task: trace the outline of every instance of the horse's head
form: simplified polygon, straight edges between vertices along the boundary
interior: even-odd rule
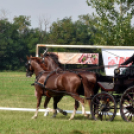
[[[42,59],[38,57],[34,57],[30,56],[29,58],[27,55],[27,62],[25,63],[26,71],[26,75],[27,77],[31,77],[32,76],[34,72],[38,73],[43,70],[45,70],[45,67],[43,63],[42,64]]]
[[[26,77],[31,77],[32,76],[34,71],[31,65],[31,59],[32,61],[31,57],[28,57],[27,55],[27,62],[25,63],[26,71]]]
[[[46,72],[47,71],[51,71],[56,69],[59,68],[61,69],[62,68],[62,64],[60,63],[58,59],[58,55],[54,54],[56,53],[48,52],[47,52],[43,55],[41,55],[42,59],[42,63],[44,64]]]

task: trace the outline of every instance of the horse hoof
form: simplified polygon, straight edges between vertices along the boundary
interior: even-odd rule
[[[57,117],[55,116],[50,117],[53,119]]]
[[[56,118],[56,115],[53,115],[52,118]]]
[[[84,114],[84,116],[88,118],[89,116],[89,114]]]
[[[63,115],[67,116],[68,113],[65,111],[63,111]]]
[[[87,114],[87,118],[90,119],[90,114]]]
[[[70,118],[69,121],[73,119],[74,118]]]
[[[38,116],[34,116],[30,119],[36,119],[37,117]]]
[[[49,115],[49,112],[45,112],[44,114],[44,118],[45,117]]]

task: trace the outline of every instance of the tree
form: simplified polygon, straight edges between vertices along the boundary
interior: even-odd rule
[[[93,45],[94,44],[92,40],[93,40],[92,37],[92,33],[95,33],[95,29],[94,28],[91,24],[90,22],[94,23],[94,21],[92,17],[88,14],[86,15],[81,15],[77,17],[80,19],[75,22],[76,30],[77,44]]]
[[[0,20],[8,19],[7,18],[7,17],[9,13],[7,10],[3,9],[1,9],[0,12]]]
[[[72,22],[72,21],[71,17],[67,18],[67,17],[61,20],[57,20],[59,21],[53,23],[51,27],[50,33],[49,38],[50,36],[50,41],[51,43],[60,44],[75,44],[73,45],[78,44],[78,45],[87,44],[93,44],[93,42],[91,40],[91,33],[88,31],[93,30],[91,25],[88,24],[90,23],[86,23],[92,18],[88,15],[81,15],[80,17],[79,15],[79,20],[75,21],[77,22]]]
[[[96,13],[97,14],[93,13],[93,16],[96,21],[96,23],[92,24],[97,31],[94,35],[94,42],[95,44],[104,45],[133,45],[134,43],[134,32],[132,27],[131,24],[132,17],[134,16],[134,10],[133,5],[134,7],[134,1],[132,0],[92,0],[87,0],[87,4],[92,7],[96,9]]]
[[[18,17],[16,17],[12,20],[14,20],[14,24],[17,25],[18,25],[18,30],[20,34],[26,34],[29,28],[29,26],[31,26],[30,16],[25,16],[21,15]]]
[[[44,43],[46,43],[46,39],[48,35],[50,23],[50,17],[46,17],[46,15],[41,15],[43,16],[39,16],[38,19],[39,28],[35,29],[38,30],[39,34],[40,32],[39,37],[39,42]]]
[[[39,30],[42,31],[47,32],[50,25],[50,17],[46,17],[46,15],[41,15],[43,16],[39,16],[38,18]],[[43,31],[43,29],[44,29],[44,30]]]
[[[0,20],[0,42],[1,40],[0,45],[1,50],[0,52],[1,64],[0,68],[2,69],[3,68],[8,70],[12,70],[17,69],[20,65],[19,58],[16,54],[20,52],[20,47],[18,47],[18,35],[17,26],[12,24],[7,20],[6,19],[4,20]]]

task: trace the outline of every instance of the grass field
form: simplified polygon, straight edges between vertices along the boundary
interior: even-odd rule
[[[50,113],[48,117],[43,117],[44,113],[40,112],[37,119],[33,120],[30,118],[33,116],[34,112],[29,112],[7,111],[0,111],[0,134],[133,134],[134,132],[133,128],[134,126],[134,122],[129,123],[124,121],[118,116],[115,118],[113,122],[99,121],[90,120],[78,114],[75,116],[74,120],[70,121],[68,120],[70,116],[70,113],[66,116],[64,116],[59,113],[55,119],[51,119],[52,113]],[[27,78],[25,77],[25,73],[21,72],[0,72],[0,107],[4,107],[25,108],[35,108],[36,106],[36,98],[34,95],[34,89],[35,88],[30,85],[34,82],[34,77],[32,78]],[[74,101],[71,97],[65,96],[62,101],[58,104],[58,106],[64,109],[71,110],[73,110],[74,102]],[[43,106],[44,96],[41,104],[41,108],[43,108]],[[49,107],[52,107],[52,100],[49,105]],[[88,106],[86,106],[86,110],[89,110]],[[81,110],[81,108],[78,109]]]

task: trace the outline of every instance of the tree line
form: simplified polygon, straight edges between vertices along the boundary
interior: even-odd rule
[[[36,28],[31,28],[31,21],[29,16],[23,16],[21,15],[13,18],[13,22],[10,22],[7,17],[0,17],[0,70],[24,70],[24,64],[26,60],[26,55],[35,55],[35,50],[36,44],[51,44],[84,45],[120,45],[122,46],[127,45],[131,46],[134,45],[134,28],[131,24],[134,13],[133,5],[134,1],[132,0],[104,0],[100,1],[96,0],[86,0],[87,4],[97,10],[91,15],[88,14],[79,16],[77,21],[72,21],[72,17],[66,17],[61,20],[57,20],[50,25],[49,29],[48,31],[46,27],[48,24],[47,20],[45,20],[45,29],[43,30],[40,22],[40,27]],[[73,51],[69,49],[67,50],[62,49],[52,48],[50,51]],[[83,52],[100,52],[100,50],[83,50]],[[81,50],[79,50],[72,50],[77,52]],[[43,49],[39,51],[43,52]]]
[[[20,70],[24,68],[24,64],[26,57],[26,55],[35,55],[35,52],[36,44],[69,44],[67,45],[75,44],[77,45],[82,44],[80,45],[87,44],[93,44],[92,37],[90,33],[89,32],[89,26],[85,24],[87,20],[88,22],[89,16],[87,15],[82,15],[78,21],[74,22],[73,23],[72,19],[67,17],[52,23],[52,24],[49,31],[42,30],[39,28],[30,28],[31,24],[30,19],[28,16],[19,16],[14,18],[12,23],[6,19],[1,19],[0,22],[0,64],[1,62],[0,70]],[[56,48],[51,50],[53,51],[58,51]],[[92,28],[91,26],[91,30],[95,30]],[[64,51],[63,49],[59,51]]]

